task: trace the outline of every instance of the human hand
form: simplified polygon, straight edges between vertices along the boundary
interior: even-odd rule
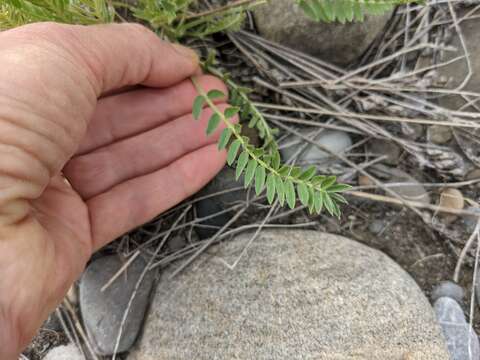
[[[215,88],[226,92],[225,85],[215,78],[199,75],[198,60],[192,51],[163,42],[144,27],[130,24],[85,27],[44,23],[31,25],[0,33],[0,360],[13,360],[29,342],[48,315],[63,298],[70,285],[78,278],[92,253],[125,232],[146,222],[200,189],[223,167],[227,154],[218,151],[215,144],[221,129],[208,139],[204,134],[209,112],[205,110],[202,121],[194,122],[190,114],[196,93],[188,78],[195,73],[206,91]]]

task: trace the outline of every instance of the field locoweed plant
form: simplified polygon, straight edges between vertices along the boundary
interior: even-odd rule
[[[253,186],[257,195],[266,192],[266,198],[270,204],[276,201],[282,206],[286,204],[291,208],[296,206],[298,200],[313,213],[321,213],[324,209],[331,215],[340,216],[340,204],[347,202],[341,193],[351,187],[337,182],[335,176],[319,175],[315,166],[305,169],[295,166],[282,164],[275,137],[276,129],[271,129],[261,113],[248,98],[250,90],[236,84],[228,75],[219,71],[215,64],[215,60],[213,56],[202,63],[205,70],[223,79],[229,89],[231,106],[222,112],[213,101],[226,95],[216,89],[206,93],[193,77],[191,80],[198,93],[193,105],[193,118],[198,119],[206,106],[214,112],[209,121],[206,131],[209,136],[223,123],[224,129],[219,139],[218,148],[227,151],[227,163],[235,167],[237,179],[243,176],[245,186]],[[269,1],[265,0],[235,0],[217,8],[201,7],[196,0],[3,0],[0,4],[0,30],[16,27],[29,23],[45,21],[85,25],[126,21],[121,14],[128,13],[129,19],[145,24],[163,38],[173,41],[180,41],[185,38],[202,38],[212,34],[224,31],[233,31],[241,27],[247,10]],[[363,21],[366,14],[378,15],[410,0],[295,0],[309,17],[317,21],[331,22],[336,21],[340,22]],[[242,123],[257,130],[263,142],[262,146],[256,147],[250,143],[249,138],[242,135]],[[239,115],[241,119],[241,124],[232,122],[232,118]]]

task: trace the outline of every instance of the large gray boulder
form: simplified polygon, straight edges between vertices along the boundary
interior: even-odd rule
[[[251,234],[246,234],[218,246],[202,256],[187,270],[172,280],[168,279],[173,269],[164,273],[145,325],[144,334],[128,360],[153,360],[174,359],[178,360],[247,359],[370,359],[419,359],[448,360],[449,356],[440,329],[435,320],[432,307],[412,278],[385,254],[343,237],[311,231],[267,231],[254,241],[236,268],[231,271],[224,263],[232,264],[250,239]]]
[[[274,0],[255,9],[254,16],[259,33],[268,39],[339,65],[347,65],[359,57],[380,33],[387,23],[391,16],[391,12],[378,16],[367,16],[364,22],[355,22],[343,24],[337,22],[331,23],[316,22],[307,17],[294,0]]]

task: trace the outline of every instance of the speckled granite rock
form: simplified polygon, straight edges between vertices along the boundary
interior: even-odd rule
[[[84,360],[84,357],[74,345],[69,345],[65,346],[60,346],[50,350],[44,358],[44,360]]]
[[[219,259],[232,263],[250,239],[250,235],[246,234],[217,247],[215,255],[204,254],[188,269],[173,280],[169,280],[169,270],[163,274],[145,327],[143,336],[128,360],[153,360],[174,359],[178,360],[247,359],[371,359],[418,359],[447,360],[449,355],[431,306],[412,278],[383,253],[342,237],[310,231],[266,231],[256,240],[234,270],[227,268]]]
[[[367,16],[365,22],[354,22],[345,24],[317,22],[307,17],[294,0],[274,0],[253,10],[258,31],[266,38],[298,50],[318,57],[324,60],[340,65],[346,65],[357,59],[369,46],[385,26],[390,18],[391,13],[379,16]]]

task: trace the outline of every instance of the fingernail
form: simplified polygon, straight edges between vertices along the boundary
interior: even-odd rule
[[[193,60],[197,63],[199,60],[199,58],[196,52],[193,50],[187,47],[183,46],[179,44],[172,44],[175,50],[183,56],[188,57]]]

